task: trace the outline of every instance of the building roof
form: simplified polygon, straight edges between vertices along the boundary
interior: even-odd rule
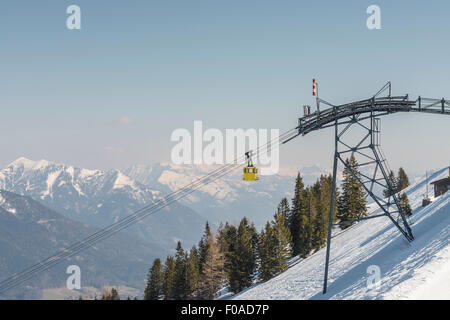
[[[445,178],[431,182],[430,184],[450,184],[450,177],[446,177],[448,178]]]

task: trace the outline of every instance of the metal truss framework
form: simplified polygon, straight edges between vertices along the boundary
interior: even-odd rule
[[[332,195],[331,199],[329,219],[325,269],[323,293],[327,292],[327,284],[331,241],[332,227],[340,225],[349,225],[358,221],[382,217],[388,217],[404,237],[409,241],[415,240],[405,214],[401,206],[389,176],[390,170],[379,143],[380,125],[380,119],[374,116],[372,111],[369,117],[361,117],[361,114],[357,114],[345,119],[335,120],[335,149],[333,171]],[[377,205],[382,213],[358,217],[358,218],[333,224],[334,211],[337,168],[338,163],[342,164],[351,174],[364,188],[367,197],[370,197]],[[352,128],[361,131],[355,144],[346,141],[346,137]],[[375,191],[377,187],[387,191],[388,197],[386,198],[379,196]],[[353,156],[358,162],[354,165],[348,160]]]
[[[323,103],[331,107],[323,111],[318,111],[298,119],[297,134],[282,142],[285,143],[301,135],[305,135],[312,131],[335,126],[335,146],[332,189],[329,218],[324,281],[323,293],[327,293],[327,285],[332,228],[337,225],[348,224],[358,221],[382,217],[388,217],[399,231],[409,242],[415,240],[406,216],[403,212],[389,176],[390,170],[380,145],[380,116],[401,112],[415,112],[450,115],[450,101],[443,99],[418,98],[417,100],[410,100],[408,95],[402,96],[391,96],[391,84],[389,82],[371,98],[341,105],[334,105],[324,100],[317,98],[317,103]],[[371,198],[379,208],[378,213],[348,221],[342,221],[333,225],[337,168],[340,162],[363,186],[367,197]],[[377,195],[376,188],[387,190],[388,198]],[[357,160],[357,165],[353,166],[345,160],[354,156]],[[388,89],[388,96],[382,97],[376,97]],[[352,137],[356,141],[349,141]]]

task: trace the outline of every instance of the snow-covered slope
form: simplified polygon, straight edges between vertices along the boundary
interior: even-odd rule
[[[180,201],[202,215],[214,224],[222,221],[236,222],[245,216],[254,222],[258,228],[263,226],[267,220],[271,219],[279,202],[284,197],[292,198],[297,170],[287,170],[280,174],[268,176],[261,176],[257,183],[242,181],[242,173],[239,169],[205,186]],[[174,191],[207,174],[218,167],[205,165],[198,166],[192,165],[177,165],[160,163],[153,165],[138,165],[122,170],[125,174],[135,180],[152,188],[169,192]],[[327,174],[326,170],[317,166],[313,166],[299,169],[306,184],[313,184],[321,174]]]
[[[427,183],[423,179],[406,190],[413,210],[413,215],[409,218],[415,238],[412,243],[408,243],[388,219],[383,217],[361,222],[342,232],[336,230],[332,240],[328,291],[326,295],[322,294],[325,254],[324,249],[303,260],[298,262],[285,272],[267,282],[255,285],[232,298],[237,299],[435,299],[450,299],[450,191],[434,200],[428,207],[420,207]],[[371,280],[370,266],[375,266],[379,268],[381,276],[379,286],[368,287],[367,283]],[[448,167],[434,172],[429,178],[428,182],[448,176]],[[374,214],[380,213],[375,209]]]

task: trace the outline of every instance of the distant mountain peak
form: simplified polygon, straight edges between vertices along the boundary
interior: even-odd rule
[[[128,186],[129,187],[135,190],[137,189],[134,181],[129,177],[124,174],[118,170],[115,170],[117,175],[113,186],[113,189],[120,189]]]
[[[24,157],[20,157],[14,161],[7,166],[8,167],[20,167],[26,169],[30,169],[34,168],[38,166],[39,167],[47,166],[51,163],[49,161],[42,159],[38,161],[35,161]]]
[[[28,195],[41,200],[57,197],[62,200],[65,196],[73,195],[84,198],[89,198],[95,195],[99,196],[101,195],[106,196],[110,194],[119,192],[128,193],[132,198],[144,200],[144,198],[148,201],[153,199],[153,193],[146,187],[133,180],[122,172],[118,170],[109,170],[107,171],[86,169],[64,164],[60,164],[46,160],[35,161],[24,157],[20,157],[4,168],[0,170],[0,188],[21,194]]]

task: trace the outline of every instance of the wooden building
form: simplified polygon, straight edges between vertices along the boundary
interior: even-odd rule
[[[450,166],[449,168],[449,177],[431,182],[431,183],[434,187],[434,196],[436,197],[440,196],[444,194],[449,190],[450,190]]]

